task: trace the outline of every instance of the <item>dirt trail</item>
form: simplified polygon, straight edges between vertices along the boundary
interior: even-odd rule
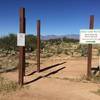
[[[39,73],[36,73],[36,71],[33,75],[27,76],[25,78],[25,83],[32,81],[35,81],[28,84],[24,86],[27,87],[28,85],[28,88],[23,89],[19,91],[13,92],[15,93],[8,94],[4,96],[0,95],[0,100],[100,100],[100,96],[93,93],[99,89],[100,89],[100,84],[92,83],[85,81],[76,81],[79,79],[83,77],[86,73],[86,59],[70,59],[72,60],[64,59],[58,59],[54,58],[56,59],[51,59],[45,60],[45,62],[41,65],[44,70]],[[17,72],[9,72],[11,73],[3,74],[1,75],[3,76],[13,80],[17,81]],[[48,66],[48,69],[44,69],[47,68]],[[37,81],[34,80],[37,79]]]

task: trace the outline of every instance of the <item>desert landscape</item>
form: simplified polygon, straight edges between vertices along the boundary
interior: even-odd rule
[[[100,100],[100,28],[100,0],[0,0],[0,100]]]
[[[17,100],[66,100],[95,100],[93,99],[99,100],[100,98],[100,80],[99,73],[98,71],[95,75],[94,73],[93,76],[91,80],[87,80],[87,56],[86,49],[87,45],[86,44],[84,48],[76,41],[74,44],[71,39],[70,43],[63,42],[58,39],[54,39],[56,40],[52,40],[44,41],[45,46],[41,50],[41,69],[39,73],[37,71],[37,66],[36,51],[32,52],[26,52],[26,66],[25,70],[24,85],[22,89],[18,84],[18,53],[13,51],[10,52],[5,54],[6,49],[4,53],[1,53],[0,61],[1,65],[0,72],[1,70],[0,79],[0,100],[12,100],[10,99]],[[94,45],[93,48],[94,54],[93,52],[92,60],[92,64],[93,68],[98,66],[98,47]],[[52,45],[51,41],[55,41]],[[59,45],[57,44],[58,42],[56,41],[59,41]],[[9,66],[7,67],[2,68],[4,67],[3,66]],[[60,50],[59,52],[57,51]]]

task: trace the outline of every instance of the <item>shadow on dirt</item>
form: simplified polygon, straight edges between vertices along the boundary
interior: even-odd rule
[[[29,84],[38,80],[42,78],[50,76],[50,75],[58,73],[59,71],[64,69],[65,68],[67,67],[63,67],[61,68],[60,68],[47,74],[43,76],[40,76],[35,79],[25,83],[23,84],[25,85]]]
[[[67,62],[63,62],[61,63],[55,64],[44,68],[39,70],[41,71],[39,72],[42,72],[50,69],[56,67],[65,63]],[[25,76],[29,76],[32,75],[38,71],[33,71],[33,72]]]

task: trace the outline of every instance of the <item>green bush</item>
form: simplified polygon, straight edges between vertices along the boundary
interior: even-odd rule
[[[29,52],[36,50],[36,46],[37,40],[36,36],[32,35],[26,35],[26,51]]]
[[[87,56],[87,54],[88,50],[86,45],[79,45],[76,50],[78,52],[82,55],[80,56]]]
[[[13,50],[16,51],[18,50],[17,43],[17,35],[13,34],[8,34],[10,35],[0,38],[0,49],[5,50],[3,51],[7,50],[5,51],[9,52]],[[28,52],[36,50],[36,45],[37,41],[36,43],[37,39],[36,36],[32,35],[26,35],[26,51],[30,51]]]

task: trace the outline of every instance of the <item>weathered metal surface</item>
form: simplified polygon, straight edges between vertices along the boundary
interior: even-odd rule
[[[37,71],[40,72],[40,20],[37,20]]]
[[[24,81],[25,69],[25,47],[19,47],[19,83],[22,87]],[[19,28],[19,32],[21,33],[25,33],[25,29],[26,31],[25,26],[25,8],[20,8],[19,15],[20,13],[19,18],[19,25],[20,23]]]
[[[88,56],[87,69],[87,78],[90,79],[91,77],[91,72],[92,60],[92,44],[88,44]],[[94,16],[92,16],[94,15],[90,16],[90,24],[89,29],[93,29],[94,27]]]

